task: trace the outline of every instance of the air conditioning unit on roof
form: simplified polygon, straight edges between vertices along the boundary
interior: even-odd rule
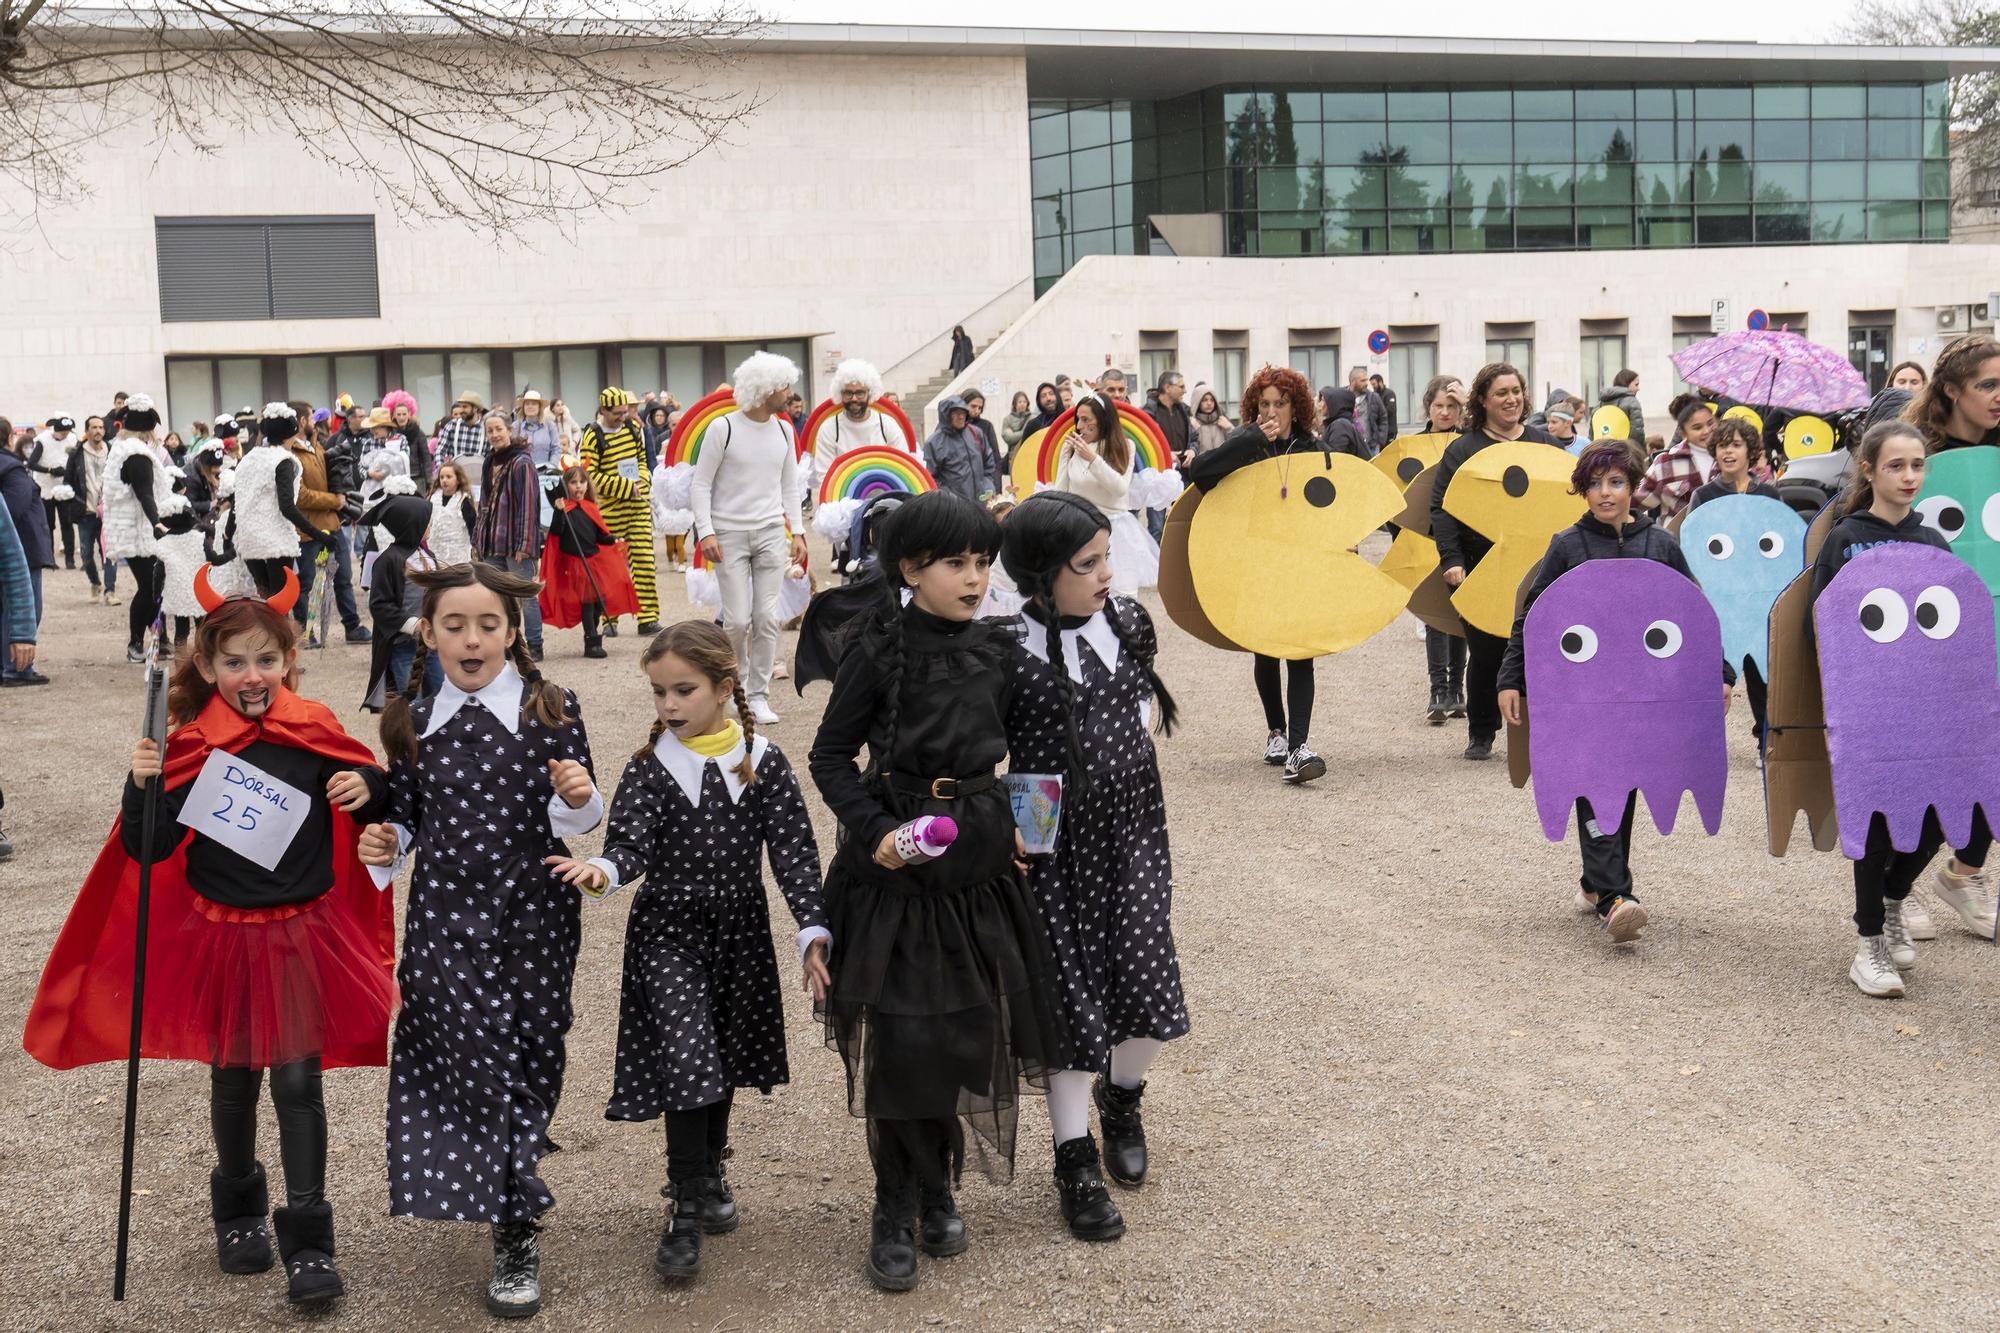
[[[1963,307],[1938,307],[1935,313],[1936,328],[1939,333],[1957,332],[1962,326]]]
[[[1989,326],[1993,324],[1994,320],[1990,302],[1974,304],[1970,309],[1970,326]]]

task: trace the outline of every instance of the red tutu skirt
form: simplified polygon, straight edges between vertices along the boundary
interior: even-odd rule
[[[583,606],[602,600],[605,616],[638,615],[640,608],[628,564],[626,543],[621,540],[612,545],[603,546],[587,561],[561,551],[554,533],[547,538],[539,574],[544,584],[537,600],[545,623],[558,628],[571,628],[581,623]]]
[[[396,984],[360,920],[322,896],[309,902],[268,909],[233,909],[197,896],[176,939],[155,941],[156,956],[170,951],[176,962],[159,977],[179,984],[147,986],[144,1023],[148,1055],[201,1061],[223,1067],[269,1068],[330,1051],[358,1050],[382,1042],[398,999]]]

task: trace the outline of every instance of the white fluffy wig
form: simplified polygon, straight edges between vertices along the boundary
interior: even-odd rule
[[[800,374],[798,367],[789,359],[773,353],[759,351],[752,354],[737,367],[731,377],[735,402],[742,408],[754,407],[796,384]]]
[[[851,384],[859,384],[865,387],[870,402],[880,398],[884,390],[884,385],[880,371],[871,362],[857,358],[851,358],[841,362],[835,369],[829,383],[829,393],[836,398]]]

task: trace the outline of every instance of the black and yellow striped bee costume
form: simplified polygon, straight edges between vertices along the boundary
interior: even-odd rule
[[[599,496],[601,514],[608,529],[625,542],[630,571],[640,606],[641,625],[658,624],[659,614],[650,501],[650,484],[643,441],[639,428],[629,421],[608,431],[600,421],[593,421],[582,434],[580,450]],[[600,393],[600,409],[631,406],[635,399],[627,391],[613,386]]]

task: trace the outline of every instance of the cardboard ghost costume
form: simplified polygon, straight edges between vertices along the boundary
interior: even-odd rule
[[[1994,596],[2000,599],[2000,448],[1976,447],[1947,450],[1930,457],[1916,507],[1924,522],[1945,538],[1954,554],[1971,566]]]
[[[1582,564],[1554,581],[1528,611],[1523,632],[1534,795],[1545,836],[1561,841],[1577,798],[1589,799],[1599,825],[1608,833],[1620,829],[1627,795],[1640,791],[1661,834],[1672,833],[1684,791],[1692,793],[1704,826],[1712,836],[1720,826],[1728,773],[1721,624],[1699,588],[1675,569],[1649,560],[1601,559]]]
[[[1843,853],[1853,860],[1863,857],[1873,815],[1883,815],[1896,850],[1916,850],[1927,811],[1935,809],[1949,845],[1964,846],[1970,838],[1975,807],[1986,810],[1989,823],[2000,822],[2000,683],[1992,596],[1975,571],[1953,553],[1911,543],[1896,543],[1860,552],[1834,577],[1813,606],[1836,810]]]
[[[1766,496],[1740,494],[1723,496],[1685,513],[1678,535],[1687,561],[1720,620],[1726,659],[1739,669],[1747,662],[1754,664],[1761,678],[1769,680],[1768,619],[1777,598],[1804,567],[1806,521],[1785,502]]]

